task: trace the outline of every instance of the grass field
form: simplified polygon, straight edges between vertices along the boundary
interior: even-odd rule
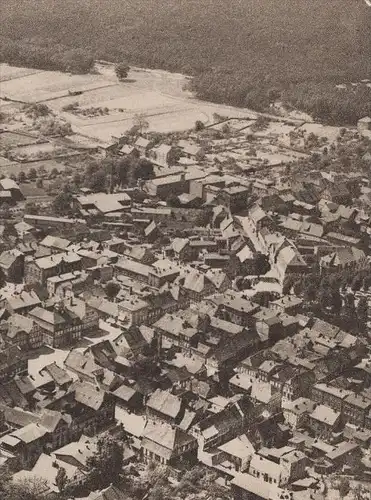
[[[128,81],[119,83],[110,64],[98,66],[99,74],[87,75],[71,75],[64,73],[49,71],[42,71],[27,75],[16,71],[4,63],[0,67],[0,73],[14,75],[1,85],[1,95],[24,102],[45,102],[55,114],[59,115],[72,124],[74,131],[83,135],[106,142],[111,140],[111,137],[123,134],[132,127],[135,115],[144,114],[148,120],[150,130],[161,132],[180,131],[192,128],[196,120],[200,120],[206,124],[214,123],[213,113],[236,117],[256,117],[256,114],[248,110],[205,102],[194,99],[191,94],[183,89],[187,79],[183,75],[156,70],[133,69],[130,73]],[[108,115],[94,117],[87,117],[63,111],[64,106],[79,102],[80,108],[99,107],[110,109]],[[69,91],[84,90],[83,95],[71,96]]]

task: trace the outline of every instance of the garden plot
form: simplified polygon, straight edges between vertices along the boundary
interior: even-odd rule
[[[27,68],[9,66],[8,64],[0,64],[0,82],[10,81],[16,79],[39,73],[42,71],[40,70],[33,69]]]
[[[37,143],[38,139],[34,137],[16,133],[17,132],[4,132],[0,134],[0,146],[6,148],[11,148],[19,146],[33,144]]]
[[[149,131],[170,132],[181,131],[192,128],[197,120],[201,120],[205,125],[212,125],[214,121],[214,114],[239,118],[255,118],[256,114],[248,110],[210,103],[194,99],[189,91],[183,89],[188,78],[180,74],[173,74],[163,71],[132,68],[129,75],[129,79],[123,82],[118,82],[112,65],[97,67],[101,74],[81,75],[72,75],[58,72],[46,71],[31,74],[2,83],[1,95],[12,99],[30,103],[35,102],[44,102],[58,115],[70,122],[75,132],[91,138],[107,142],[114,136],[124,134],[133,126],[135,115],[143,113],[149,124]],[[79,107],[78,111],[65,108],[76,103]],[[93,112],[84,114],[83,109],[91,110]],[[70,95],[82,91],[81,95]],[[99,108],[105,112],[99,113]]]
[[[77,92],[114,84],[102,76],[93,74],[83,75],[73,75],[66,73],[47,71],[42,71],[22,77],[2,82],[1,87],[1,95],[11,99],[27,103],[42,102],[46,101],[66,95],[70,92]]]

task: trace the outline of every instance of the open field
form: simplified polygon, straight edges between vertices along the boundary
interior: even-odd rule
[[[184,89],[187,78],[182,75],[156,70],[132,69],[126,82],[119,83],[111,65],[99,65],[98,69],[99,73],[92,75],[71,75],[59,72],[43,71],[26,75],[16,76],[1,84],[1,96],[27,103],[40,102],[46,103],[54,112],[70,122],[75,132],[105,142],[111,141],[111,137],[123,134],[132,127],[135,115],[142,114],[147,118],[150,130],[161,132],[180,131],[192,128],[197,120],[211,125],[214,121],[213,116],[214,112],[226,116],[256,118],[256,114],[250,110],[209,103],[194,99],[190,93]],[[76,102],[83,108],[97,107],[108,108],[108,114],[103,116],[87,117],[64,111],[65,106]],[[1,64],[0,72],[18,75],[9,65]],[[81,95],[70,95],[69,92],[81,92]]]

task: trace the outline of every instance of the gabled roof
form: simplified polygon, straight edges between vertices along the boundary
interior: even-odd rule
[[[103,404],[106,396],[106,392],[89,383],[80,381],[75,383],[70,387],[69,392],[75,392],[75,400],[80,403],[95,410],[99,410]]]
[[[152,442],[169,451],[169,459],[172,452],[178,448],[195,441],[195,438],[187,433],[178,428],[174,427],[169,424],[161,422],[148,421],[143,434],[143,441],[142,446],[148,448],[149,442]]]
[[[171,418],[176,418],[179,414],[181,409],[182,403],[181,399],[167,391],[164,391],[158,388],[150,397],[147,402],[147,407]]]

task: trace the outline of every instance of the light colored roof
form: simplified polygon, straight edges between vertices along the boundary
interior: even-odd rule
[[[162,422],[148,421],[143,434],[143,447],[148,447],[148,442],[151,441],[170,451],[170,455],[177,448],[181,446],[195,441],[195,438],[178,428],[173,427],[169,424]]]
[[[327,424],[331,426],[334,425],[340,416],[340,413],[333,410],[333,409],[326,406],[319,404],[310,415],[310,417],[314,419]]]
[[[280,498],[280,494],[283,490],[274,485],[264,481],[249,474],[237,473],[232,480],[231,483],[236,486],[256,496],[265,500],[277,500]]]
[[[40,245],[48,247],[57,248],[61,250],[66,250],[67,248],[71,243],[69,240],[55,236],[47,235],[40,243]]]
[[[218,449],[236,457],[242,458],[242,459],[250,457],[254,452],[254,448],[252,444],[245,434],[238,437],[218,447]]]
[[[61,315],[54,311],[50,311],[41,307],[35,307],[35,308],[31,310],[29,314],[34,318],[37,320],[38,319],[48,323],[52,325],[58,325],[66,323],[66,321]]]
[[[169,417],[176,418],[180,411],[182,403],[181,399],[167,391],[164,391],[158,388],[149,398],[146,405],[150,408]]]
[[[151,267],[149,266],[128,258],[124,257],[120,258],[116,265],[117,268],[121,270],[125,270],[144,276],[148,277],[149,272],[151,271]]]

